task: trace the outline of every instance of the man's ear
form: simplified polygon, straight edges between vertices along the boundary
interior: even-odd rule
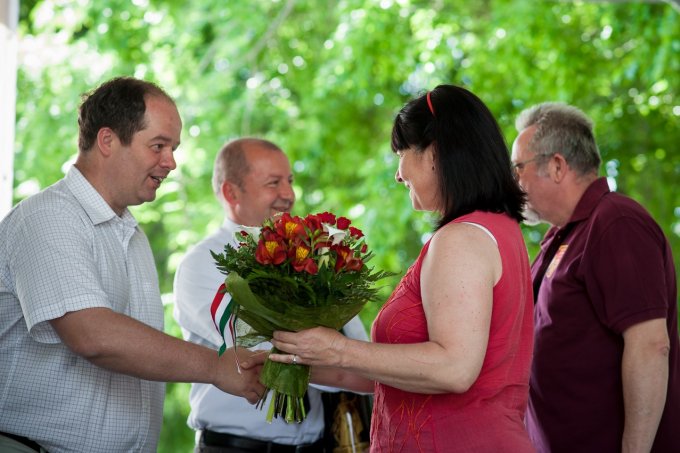
[[[104,127],[98,130],[96,140],[96,144],[101,153],[106,157],[108,157],[112,154],[114,145],[119,142],[118,138],[114,131],[108,127]]]
[[[559,183],[565,178],[567,174],[570,169],[568,164],[564,156],[559,153],[555,153],[551,158],[550,165],[550,173],[551,177],[555,183]]]
[[[221,193],[225,201],[231,206],[233,206],[239,202],[240,198],[240,188],[236,184],[226,181],[222,183],[221,189]]]

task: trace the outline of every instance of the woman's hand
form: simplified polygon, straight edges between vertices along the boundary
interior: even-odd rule
[[[296,332],[275,331],[271,342],[273,346],[288,354],[270,354],[269,359],[275,362],[301,364],[315,366],[342,366],[342,352],[347,339],[344,335],[332,329],[323,327],[316,327],[295,333]]]
[[[312,371],[311,381],[318,384],[340,388],[362,393],[369,393],[373,391],[374,381],[345,368],[352,368],[351,358],[347,356],[351,345],[355,351],[365,349],[370,343],[359,340],[353,340],[332,329],[323,327],[317,327],[295,333],[291,332],[279,331],[274,332],[271,342],[275,347],[284,353],[268,355],[270,360],[288,364],[300,364],[313,366]]]

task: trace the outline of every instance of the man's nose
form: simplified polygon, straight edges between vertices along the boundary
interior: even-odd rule
[[[281,186],[280,195],[280,197],[287,200],[294,201],[295,199],[295,193],[292,186],[291,182],[287,182]]]
[[[176,162],[174,157],[174,153],[172,150],[168,150],[163,152],[160,164],[162,168],[170,168],[168,169],[173,170],[177,167]]]

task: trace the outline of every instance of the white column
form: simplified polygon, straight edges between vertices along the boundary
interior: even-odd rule
[[[19,5],[19,0],[0,0],[0,219],[5,216],[12,206],[13,176],[16,105],[17,53],[18,45],[17,28]]]

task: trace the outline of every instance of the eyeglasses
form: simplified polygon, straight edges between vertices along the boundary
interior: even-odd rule
[[[512,163],[512,167],[516,172],[518,171],[522,171],[527,164],[537,160],[543,156],[534,156],[536,157],[530,159],[518,162]]]

